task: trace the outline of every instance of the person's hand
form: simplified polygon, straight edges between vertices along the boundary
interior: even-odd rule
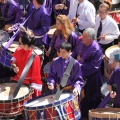
[[[13,31],[13,27],[9,27],[7,30],[8,33],[12,33]]]
[[[16,67],[13,69],[15,73],[18,73],[19,72],[19,68],[17,67]]]
[[[112,98],[115,98],[116,96],[116,92],[113,92],[113,90],[110,94],[111,99]]]
[[[64,4],[58,4],[56,5],[55,6],[56,11],[57,10],[62,9],[64,8]]]
[[[34,35],[33,31],[29,30],[27,30],[26,33],[28,35],[31,37],[34,37]]]
[[[106,40],[106,35],[104,34],[99,37],[103,40]]]
[[[54,85],[50,83],[49,85],[48,83],[48,87],[51,91],[52,90],[54,89]]]
[[[76,95],[78,95],[78,91],[77,88],[74,88],[73,90],[73,94]]]
[[[79,19],[75,17],[72,19],[72,21],[74,24],[78,23]]]
[[[78,55],[77,58],[78,62],[80,59],[80,55]]]
[[[47,51],[46,54],[47,57],[49,57],[50,53],[50,51]]]

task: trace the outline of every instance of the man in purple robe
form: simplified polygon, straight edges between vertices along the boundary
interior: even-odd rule
[[[53,5],[53,9],[56,15],[56,16],[60,14],[67,15],[68,15],[69,11],[70,4],[70,0],[54,0]]]
[[[92,28],[88,28],[84,30],[83,35],[82,41],[80,45],[79,44],[78,49],[77,51],[73,51],[76,53],[77,57],[77,59],[81,65],[81,68],[84,80],[86,81],[86,83],[84,87],[85,96],[82,100],[81,103],[81,107],[82,117],[87,118],[88,118],[88,111],[97,107],[101,101],[101,88],[103,80],[103,78],[101,74],[100,70],[102,59],[102,53],[101,49],[95,39],[95,30]]]
[[[50,25],[50,21],[51,23],[49,15],[47,13],[45,8],[43,4],[44,2],[44,0],[33,0],[33,2],[34,6],[31,5],[30,10],[28,10],[29,13],[28,14],[32,12],[33,12],[30,18],[26,23],[25,27],[27,28],[27,31],[30,36],[34,36],[36,39],[36,46],[41,47],[43,46],[41,45],[43,45],[45,41],[44,42],[43,36],[49,31]]]
[[[51,91],[52,90],[56,89],[56,86],[59,85],[60,85],[63,75],[72,57],[70,56],[72,47],[70,43],[66,42],[63,42],[60,47],[60,53],[61,57],[57,57],[53,62],[50,68],[48,79],[48,83],[49,83],[48,87]],[[83,81],[81,69],[79,62],[76,60],[75,60],[72,68],[70,72],[70,75],[67,81],[66,87],[67,86],[72,86],[73,90],[73,93],[78,94],[80,94],[84,82]]]
[[[109,81],[108,82],[108,89],[110,93],[110,97],[113,98],[114,98],[114,106],[112,107],[119,108],[120,108],[120,68],[119,68],[115,70],[112,74]],[[116,87],[115,90],[117,91],[115,91],[111,88],[114,88],[111,86],[115,85],[116,83]]]
[[[21,12],[19,4],[18,4],[13,0],[0,0],[0,29],[2,29],[6,31],[8,31],[8,28],[15,24],[16,23],[21,22],[22,12]]]

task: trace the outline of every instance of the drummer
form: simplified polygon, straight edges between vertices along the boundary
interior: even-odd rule
[[[82,42],[78,47],[77,52],[76,50],[77,59],[79,62],[80,63],[83,76],[83,77],[86,82],[85,87],[84,85],[85,96],[81,101],[81,107],[82,117],[89,119],[88,118],[88,111],[97,107],[101,101],[101,88],[103,80],[103,78],[100,71],[102,59],[102,51],[95,38],[96,38],[95,31],[93,28],[87,28],[83,31],[83,35]]]
[[[21,22],[22,13],[20,8],[19,4],[18,4],[13,0],[0,0],[0,19],[1,17],[0,22],[0,29],[2,29],[8,32],[9,33],[13,32],[12,31],[7,29],[16,23]]]
[[[32,11],[33,13],[28,21],[26,22],[25,27],[27,28],[27,32],[30,36],[34,36],[36,38],[36,42],[35,45],[40,48],[43,49],[43,46],[46,42],[45,36],[44,35],[49,31],[50,25],[50,21],[51,23],[50,17],[47,13],[45,8],[43,4],[44,2],[44,0],[33,0],[33,5],[31,2],[30,5],[32,5],[28,8],[30,8],[28,11],[28,15],[31,14]]]
[[[48,84],[49,82],[48,88],[51,90],[55,90],[57,86],[58,87],[59,86],[61,81],[66,68],[67,68],[68,65],[71,59],[71,54],[72,46],[71,44],[67,42],[63,42],[60,46],[60,56],[62,57],[57,57],[53,62],[50,68],[50,72],[48,78]],[[77,60],[75,60],[72,68],[70,74],[70,78],[69,76],[68,81],[66,85],[67,86],[72,86],[73,90],[73,93],[78,94],[80,94],[84,82],[83,81],[81,69],[80,65]]]
[[[19,80],[25,66],[30,56],[33,51],[32,47],[31,49],[31,44],[32,46],[35,42],[35,39],[34,38],[30,38],[27,34],[23,35],[22,35],[19,40],[19,46],[13,54],[11,60],[11,65],[15,73],[16,73],[15,76],[11,77],[11,80],[14,81],[18,82],[18,80]],[[35,57],[33,61],[32,65],[29,70],[23,82],[23,84],[32,85],[36,90],[34,92],[33,97],[37,96],[41,94],[42,87],[41,76],[40,72],[41,68],[40,59],[38,55],[35,55]]]
[[[110,2],[105,0],[104,3],[103,3],[99,6],[98,15],[96,16],[95,31],[96,31],[97,39],[98,43],[99,43],[103,50],[103,52],[104,54],[106,49],[114,44],[114,40],[118,38],[119,34],[119,29],[117,24],[115,20],[109,16],[109,12],[112,6]]]
[[[113,107],[116,108],[120,108],[120,67],[114,71],[113,72],[111,76],[109,81],[108,82],[108,89],[110,93],[110,97],[114,99],[114,101],[113,105],[114,103]],[[114,89],[112,88],[115,87]]]
[[[56,30],[53,35],[51,41],[49,45],[49,48],[47,52],[46,53],[47,57],[48,56],[53,52],[54,48],[56,52],[54,53],[57,53],[57,55],[55,54],[51,56],[56,57],[58,55],[59,55],[60,51],[60,45],[64,42],[66,41],[67,42],[71,43],[72,47],[72,51],[74,51],[76,48],[78,44],[80,44],[81,41],[78,39],[78,37],[73,30],[74,30],[72,25],[71,24],[71,23],[67,17],[66,15],[58,15],[56,19]]]

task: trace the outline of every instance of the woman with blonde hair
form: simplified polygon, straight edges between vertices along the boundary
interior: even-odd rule
[[[74,29],[70,21],[67,17],[66,15],[58,15],[56,19],[56,30],[53,35],[51,41],[49,45],[49,48],[47,52],[46,51],[46,55],[50,57],[53,57],[57,56],[54,54],[58,53],[57,55],[59,54],[60,50],[60,45],[64,42],[69,42],[72,46],[72,52],[74,49],[75,51],[77,46],[80,42],[80,40],[79,40],[77,35],[75,34]],[[74,55],[73,56],[74,58]]]

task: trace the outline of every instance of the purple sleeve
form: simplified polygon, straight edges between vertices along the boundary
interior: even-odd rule
[[[54,41],[55,43],[56,38],[55,31],[50,42],[49,46],[52,47],[53,47]]]
[[[49,16],[46,14],[45,14],[41,16],[41,24],[40,22],[41,26],[39,29],[37,29],[33,30],[34,35],[37,36],[41,36],[45,34],[49,31],[51,21]]]
[[[84,84],[84,82],[81,69],[80,64],[76,61],[75,60],[76,64],[75,62],[73,69],[74,73],[74,80],[73,84],[74,86],[72,87],[79,89],[80,92]]]
[[[99,51],[94,51],[92,55],[91,55],[89,59],[91,60],[88,62],[83,62],[83,64],[81,66],[82,72],[84,77],[85,76],[89,76],[99,70],[101,65],[102,59],[102,53]]]
[[[57,15],[57,10],[55,9],[55,5],[58,4],[60,4],[60,0],[54,0],[53,3],[53,10]]]
[[[15,14],[15,19],[13,24],[18,23],[16,22],[20,22],[21,24],[22,20],[22,12],[19,5],[17,3],[15,7],[14,5],[13,11]]]
[[[79,44],[80,46],[81,40],[80,41],[78,37],[73,31],[72,34],[70,38],[70,42],[72,46],[72,55],[70,55],[74,58],[76,58],[77,52],[78,50],[79,52],[79,46],[78,48]]]
[[[57,80],[56,71],[56,69],[54,68],[56,68],[54,63],[54,61],[50,67],[50,69],[48,77],[48,82],[53,84],[54,86],[55,84],[55,80]]]
[[[108,82],[106,82],[110,85],[114,84],[114,82],[116,70],[112,73],[112,74]]]

